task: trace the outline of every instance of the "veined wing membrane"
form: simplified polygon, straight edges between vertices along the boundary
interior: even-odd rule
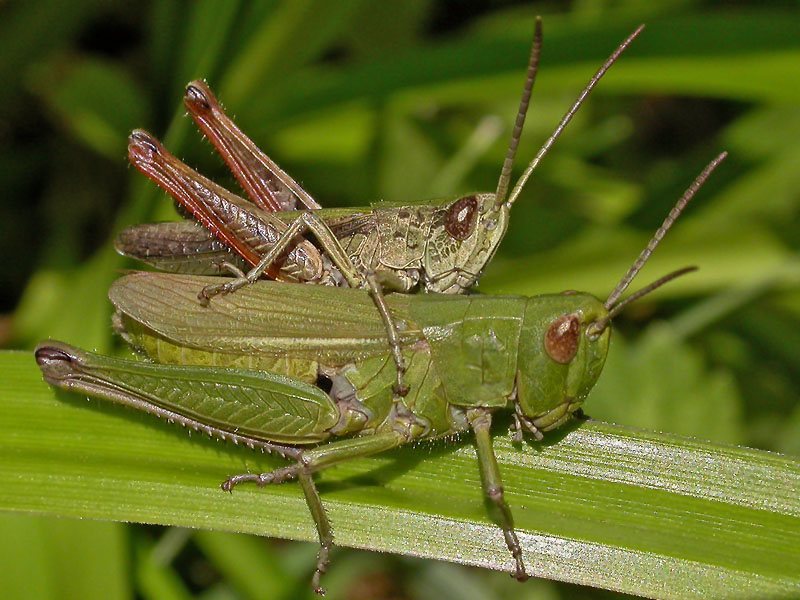
[[[133,225],[122,231],[115,240],[115,248],[120,254],[134,258],[163,271],[175,273],[202,275],[219,275],[223,269],[223,263],[231,264],[242,270],[248,269],[248,263],[199,223],[192,221],[178,221]]]
[[[160,336],[176,344],[194,348],[230,353],[259,354],[316,360],[332,366],[390,352],[385,326],[369,295],[361,290],[262,281],[231,294],[219,297],[206,308],[196,301],[199,289],[225,280],[219,278],[140,272],[118,279],[109,289],[109,297],[119,312],[147,327]],[[400,336],[403,346],[422,340],[422,332],[409,316],[408,298],[399,296],[391,302],[391,309],[400,326]]]

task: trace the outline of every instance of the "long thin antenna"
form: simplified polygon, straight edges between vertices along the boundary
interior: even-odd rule
[[[619,302],[608,312],[606,316],[592,323],[587,331],[592,336],[599,336],[606,328],[612,319],[625,307],[631,303],[648,294],[674,279],[690,272],[696,271],[698,267],[693,266],[680,269],[670,273],[660,278],[623,300]]]
[[[510,195],[508,201],[509,207],[516,201],[529,177],[555,141],[580,107],[589,94],[606,72],[644,29],[644,25],[640,25],[608,58],[592,78],[570,109],[565,115],[555,130],[543,145],[517,182]]]
[[[638,291],[614,305],[607,317],[609,320],[618,314],[624,307],[657,289],[667,283],[681,276],[698,270],[697,266],[689,266],[672,272],[660,278]]]
[[[606,309],[610,309],[622,294],[647,261],[664,236],[689,202],[714,170],[727,156],[727,152],[723,152],[710,162],[698,176],[669,213],[664,221],[651,240],[625,275],[620,281],[604,303]]]
[[[535,28],[528,66],[526,80],[510,142],[499,179],[495,197],[495,204],[498,208],[505,202],[515,157],[521,136],[538,67],[542,44],[542,23],[541,16],[536,16]]]

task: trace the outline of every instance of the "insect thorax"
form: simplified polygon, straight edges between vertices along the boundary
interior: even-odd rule
[[[428,204],[395,207],[381,206],[376,208],[375,212],[380,248],[380,255],[379,260],[382,265],[391,269],[419,268],[422,264],[425,248],[430,236],[431,225],[436,219],[438,213],[443,210],[440,206]]]

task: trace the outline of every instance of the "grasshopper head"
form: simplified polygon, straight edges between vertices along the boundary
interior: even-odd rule
[[[537,18],[524,88],[512,134],[495,193],[466,196],[448,206],[432,229],[424,258],[425,286],[427,291],[442,293],[459,293],[474,285],[485,266],[492,258],[507,229],[510,211],[532,173],[602,76],[640,33],[644,26],[636,29],[611,55],[593,77],[509,192],[510,179],[538,67],[542,43],[542,31],[541,20]]]
[[[460,293],[472,286],[477,280],[484,266],[490,261],[503,238],[508,226],[509,209],[504,205],[497,208],[494,194],[484,193],[462,197],[442,208],[431,230],[431,238],[426,247],[425,257],[426,291],[440,293]]]
[[[622,295],[689,202],[711,173],[726,156],[724,152],[709,163],[675,205],[640,255],[604,302],[588,294],[566,292],[562,295],[533,297],[529,299],[522,326],[517,369],[516,430],[521,435],[523,427],[541,438],[541,432],[560,426],[578,408],[599,377],[608,351],[611,319],[627,305],[676,278],[696,269],[689,267],[667,274],[624,299]]]
[[[607,355],[610,336],[610,327],[595,331],[594,325],[607,319],[608,311],[600,300],[589,294],[566,292],[558,295],[537,296],[530,299],[526,309],[521,335],[518,363],[516,411],[518,420],[527,429],[535,433],[555,428],[565,421],[580,406],[600,375]]]

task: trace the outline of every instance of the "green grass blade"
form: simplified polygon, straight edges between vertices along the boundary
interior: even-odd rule
[[[550,435],[544,444],[511,445],[506,434],[496,436],[495,445],[528,566],[534,575],[659,598],[796,597],[800,592],[800,464],[781,455],[589,422],[566,433]],[[272,457],[194,436],[144,414],[55,391],[43,383],[29,353],[0,354],[0,423],[1,509],[27,513],[179,525],[313,541],[315,533],[298,486],[291,484],[259,489],[243,486],[228,495],[221,492],[218,485],[229,475],[246,470],[269,469],[278,464]],[[340,544],[508,570],[513,565],[498,528],[489,520],[481,493],[474,449],[465,438],[464,443],[423,445],[345,464],[319,475],[319,486]]]

